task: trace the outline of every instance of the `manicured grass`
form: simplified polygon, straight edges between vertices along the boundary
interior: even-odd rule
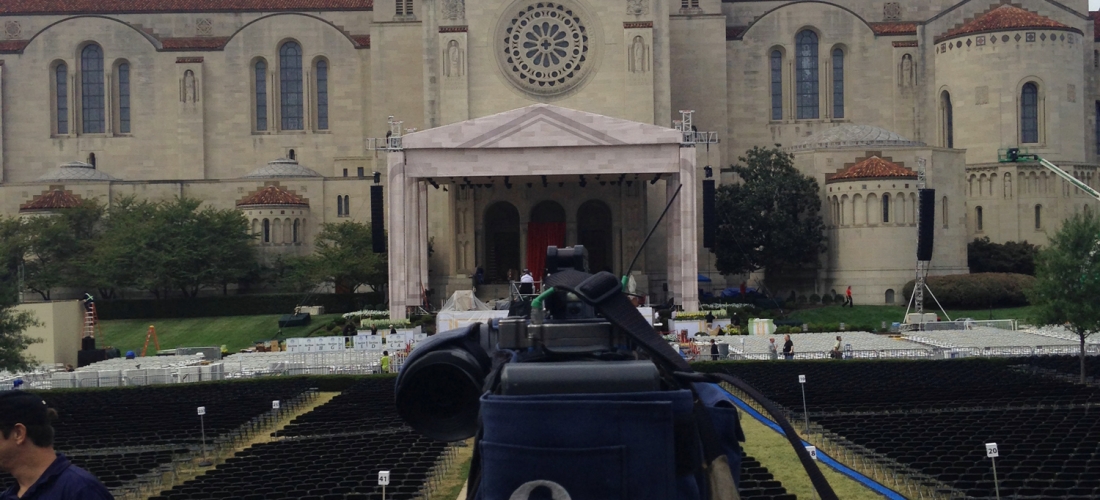
[[[148,327],[154,324],[161,349],[226,345],[230,352],[252,346],[255,341],[304,336],[340,315],[334,314],[313,317],[312,321],[304,327],[283,328],[280,336],[278,324],[279,315],[271,315],[141,320],[108,320],[100,322],[103,339],[100,343],[101,347],[112,346],[124,353],[130,349],[139,354],[144,344]],[[147,355],[154,355],[154,345],[151,341]]]
[[[894,322],[903,322],[906,307],[897,306],[861,306],[857,305],[851,308],[833,305],[794,310],[788,313],[785,319],[797,319],[805,323],[836,323],[843,322],[849,325],[871,325],[877,327],[884,321],[889,325]],[[992,319],[1018,319],[1022,322],[1026,320],[1031,312],[1031,306],[1024,307],[976,310],[956,310],[948,309],[947,313],[951,319],[968,317],[977,320],[988,320],[992,313]],[[943,316],[934,305],[930,308],[926,302],[925,312],[935,312]]]
[[[741,421],[746,438],[743,446],[746,453],[760,461],[786,489],[788,493],[794,494],[801,499],[815,498],[813,488],[808,476],[786,438],[775,432],[753,418],[743,414]],[[847,500],[880,499],[884,497],[819,462],[819,467],[832,488],[839,498]]]

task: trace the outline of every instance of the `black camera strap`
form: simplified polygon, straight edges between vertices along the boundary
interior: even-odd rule
[[[689,363],[682,357],[662,338],[655,331],[622,291],[621,282],[612,274],[605,271],[593,275],[579,271],[568,269],[547,276],[545,282],[547,286],[574,293],[582,300],[596,308],[608,321],[625,332],[654,358],[657,363],[683,380],[708,383],[723,382],[730,383],[761,404],[783,431],[822,500],[834,500],[838,498],[813,459],[805,449],[793,428],[776,406],[756,390],[739,379],[728,375],[717,374],[712,376],[694,372]],[[713,449],[704,449],[708,462],[712,460]]]

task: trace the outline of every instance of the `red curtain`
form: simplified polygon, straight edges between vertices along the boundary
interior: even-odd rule
[[[566,224],[562,222],[541,223],[529,222],[527,232],[527,244],[526,248],[527,266],[536,281],[542,281],[545,265],[547,246],[563,247],[565,243]]]

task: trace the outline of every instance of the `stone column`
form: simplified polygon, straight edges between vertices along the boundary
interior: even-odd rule
[[[418,293],[421,289],[426,290],[429,286],[428,228],[428,185],[426,181],[418,180],[417,183],[419,204],[417,212],[420,258],[418,263],[421,288],[417,289]],[[417,301],[418,304],[423,301]]]
[[[681,192],[670,206],[664,223],[666,228],[667,242],[667,265],[666,269],[668,284],[668,295],[674,299],[675,304],[682,305],[683,296],[682,279],[682,265],[684,257],[681,242],[681,235],[684,225],[682,221],[683,206],[680,202],[685,193]],[[681,183],[680,174],[671,174],[666,182],[666,200],[671,200]]]
[[[405,155],[403,151],[394,151],[387,154],[389,191],[387,198],[387,238],[389,297],[390,318],[395,319],[406,319],[406,301],[408,284],[406,270],[406,251],[405,244],[407,240],[405,219],[408,194],[405,171]]]
[[[683,185],[681,192],[676,204],[680,206],[680,230],[679,237],[681,253],[680,282],[684,310],[692,312],[699,310],[698,282],[698,261],[699,241],[697,237],[697,213],[698,207],[696,195],[697,182],[696,177],[696,152],[694,147],[680,147],[680,167],[679,178]]]

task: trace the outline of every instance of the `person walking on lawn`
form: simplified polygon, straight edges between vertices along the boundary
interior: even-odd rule
[[[846,300],[842,306],[855,307],[853,306],[852,295],[852,291],[851,286],[848,286],[846,292]]]

